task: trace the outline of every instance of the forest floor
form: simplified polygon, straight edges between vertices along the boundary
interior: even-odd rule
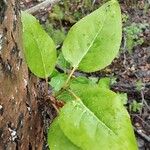
[[[111,65],[101,71],[90,74],[85,74],[85,76],[91,76],[99,79],[103,77],[110,77],[112,81],[111,88],[116,92],[127,93],[128,99],[126,106],[130,114],[140,150],[150,150],[150,0],[120,0],[121,7],[122,11],[123,29],[122,46],[121,44],[120,52],[118,56]],[[94,10],[107,0],[69,0],[65,0],[55,5],[51,8],[44,9],[34,13],[34,14],[40,21],[43,26],[47,32],[54,40],[57,45],[58,49],[61,45],[70,27],[74,24],[80,19]],[[21,5],[23,11],[38,4],[40,0],[22,0]],[[45,109],[47,110],[43,110],[49,118],[53,118],[53,116],[49,116],[50,114],[49,109]],[[48,118],[45,122],[49,122]]]

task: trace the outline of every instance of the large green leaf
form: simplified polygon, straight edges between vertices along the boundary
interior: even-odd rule
[[[52,40],[48,35],[42,28],[37,20],[31,15],[25,12],[22,12],[23,33],[23,38],[24,50],[26,61],[28,65],[28,66],[33,73],[39,77],[44,78],[48,77],[52,72],[54,68],[56,61],[56,49],[53,41]]]
[[[64,134],[60,127],[58,122],[58,118],[56,118],[54,122],[52,124],[51,128],[49,129],[48,136],[48,144],[51,145],[50,149],[53,150],[81,150],[81,149],[72,143]]]
[[[116,56],[119,50],[122,35],[121,14],[120,8],[118,2],[115,0],[111,0],[95,11],[82,19],[73,26],[70,30],[64,42],[62,50],[64,56],[67,61],[71,63],[72,66],[86,72],[91,72],[99,70],[109,65]]]
[[[58,124],[65,136],[65,139],[61,139],[62,141],[67,139],[75,145],[83,150],[100,150],[98,149],[105,150],[137,150],[137,146],[133,130],[128,113],[124,107],[122,102],[117,94],[106,88],[102,89],[99,85],[88,83],[80,83],[74,82],[71,86],[71,90],[79,97],[80,97],[82,101],[71,101],[66,104],[62,109],[59,115],[59,119]],[[54,134],[51,134],[51,139],[53,138]],[[56,145],[60,143],[55,143]]]

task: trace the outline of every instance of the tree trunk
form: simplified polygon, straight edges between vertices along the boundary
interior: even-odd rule
[[[38,90],[37,86],[38,80],[34,77],[28,73],[28,70],[23,58],[22,54],[23,48],[22,50],[21,30],[19,4],[19,0],[0,0],[0,150],[42,150],[43,144],[43,128],[42,117],[38,109],[39,105],[38,100]]]

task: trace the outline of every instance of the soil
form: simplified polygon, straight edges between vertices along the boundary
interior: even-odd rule
[[[142,39],[144,41],[139,44],[136,43],[137,39],[132,40],[137,44],[131,48],[130,52],[126,46],[126,42],[127,36],[124,30],[123,34],[122,43],[120,53],[110,66],[101,71],[90,74],[84,74],[87,76],[93,76],[99,78],[105,77],[107,76],[113,78],[115,77],[115,82],[111,86],[112,90],[116,92],[120,92],[127,93],[128,97],[128,101],[126,106],[130,114],[137,139],[139,148],[141,150],[150,150],[150,26],[146,26],[148,27],[142,28],[142,32],[138,33],[138,39]],[[63,17],[60,19],[56,18],[52,19],[50,16],[55,13],[53,8],[48,8],[44,10],[39,11],[34,14],[40,21],[44,27],[48,27],[45,24],[50,20],[53,25],[55,29],[64,28],[64,34],[66,34],[70,27],[78,20],[93,10],[100,6],[100,4],[104,2],[100,1],[93,1],[93,7],[84,6],[83,0],[80,0],[77,2],[70,0],[68,6],[69,11],[68,16],[70,17]],[[120,0],[121,8],[125,19],[123,25],[123,29],[125,29],[133,24],[139,25],[144,24],[150,24],[150,0],[125,0],[127,1]],[[45,104],[41,103],[40,112],[42,110],[45,124],[45,133],[51,121],[55,117],[56,113],[49,103]],[[22,10],[25,10],[38,4],[40,1],[32,0],[23,0],[21,3]],[[134,111],[131,109],[134,99],[138,103],[142,104],[142,108],[138,111]],[[62,2],[61,1],[59,4],[63,14],[66,10]],[[45,81],[41,81],[38,86],[41,86]],[[60,40],[58,47],[62,44]],[[44,149],[48,149],[46,144]],[[74,16],[75,12],[78,15]]]

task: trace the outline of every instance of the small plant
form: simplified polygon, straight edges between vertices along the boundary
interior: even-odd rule
[[[111,0],[99,8],[76,23],[70,30],[62,46],[62,54],[61,52],[59,58],[56,62],[56,49],[53,41],[42,28],[34,17],[24,12],[22,13],[23,31],[23,36],[26,61],[31,71],[39,77],[44,78],[51,76],[51,80],[49,82],[53,89],[53,97],[57,103],[59,100],[64,106],[61,108],[55,105],[56,110],[58,111],[58,115],[51,125],[48,132],[48,143],[51,150],[100,150],[98,149],[107,150],[137,150],[137,145],[128,113],[123,105],[124,96],[115,93],[109,89],[110,80],[107,77],[98,81],[96,79],[83,77],[81,76],[75,78],[74,73],[77,69],[84,72],[94,72],[104,68],[109,65],[116,56],[119,50],[122,36],[121,13],[119,5],[116,0]],[[54,68],[56,64],[60,64],[65,68],[67,66],[65,73],[59,73]]]
[[[149,25],[145,23],[146,24],[139,24],[133,23],[129,26],[126,26],[124,29],[125,36],[126,40],[125,38],[126,44],[126,49],[131,53],[133,48],[138,45],[141,45],[144,41],[145,40],[141,37],[139,36],[144,32],[142,31],[149,27]]]
[[[143,104],[138,102],[135,100],[133,100],[133,101],[130,105],[129,107],[130,111],[136,112],[140,112],[143,106]]]
[[[140,80],[139,79],[136,83],[136,89],[137,91],[141,91],[145,86],[143,82]]]
[[[129,16],[128,15],[124,13],[123,15],[122,13],[122,22],[125,23],[126,23],[129,18]]]

